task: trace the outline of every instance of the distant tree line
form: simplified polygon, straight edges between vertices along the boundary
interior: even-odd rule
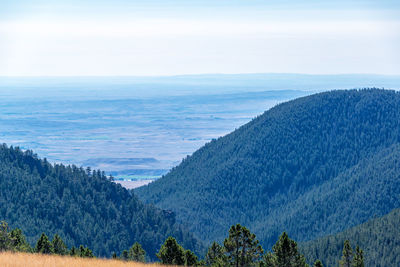
[[[0,224],[0,251],[9,251],[20,252],[35,253],[48,254],[67,255],[79,257],[85,257],[92,258],[94,257],[93,252],[89,248],[82,245],[78,248],[73,247],[70,249],[68,249],[61,237],[56,233],[51,241],[46,234],[43,232],[37,241],[35,246],[31,247],[20,229],[16,228],[10,231],[8,224],[3,221]]]
[[[265,253],[262,247],[254,234],[248,229],[240,224],[232,225],[229,231],[229,235],[224,241],[222,246],[214,241],[209,248],[204,259],[199,261],[197,256],[191,250],[186,250],[172,237],[168,237],[163,244],[156,255],[162,264],[169,265],[193,266],[234,267],[249,267],[253,266],[262,267],[309,267],[304,256],[298,250],[297,244],[294,240],[290,239],[286,232],[283,232],[271,250]],[[72,247],[68,249],[61,237],[56,233],[51,241],[44,232],[37,241],[35,247],[31,247],[20,229],[16,228],[10,231],[7,223],[3,221],[0,224],[0,252],[7,251],[49,254],[78,257],[93,258],[92,250],[82,245],[78,248]],[[345,240],[344,244],[340,267],[364,267],[364,258],[363,251],[357,246],[354,253],[348,240]],[[135,242],[129,250],[123,250],[119,258],[116,253],[112,253],[112,258],[127,261],[146,262],[146,253],[140,244]],[[323,267],[321,260],[316,260],[313,267]]]

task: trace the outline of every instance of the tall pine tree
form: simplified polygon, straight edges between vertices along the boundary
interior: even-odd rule
[[[135,261],[138,262],[145,262],[146,260],[145,258],[146,254],[144,250],[141,245],[137,242],[132,245],[133,246],[129,249],[128,256],[129,260]]]
[[[342,257],[339,263],[340,267],[351,267],[353,255],[352,249],[349,240],[345,240],[344,243],[344,245],[342,253]]]
[[[358,247],[360,246],[356,246],[356,252],[354,256],[353,261],[352,267],[364,267],[364,261],[363,250]]]
[[[64,242],[58,234],[55,234],[52,241],[53,251],[56,254],[60,255],[64,255],[68,254],[68,250]]]
[[[29,244],[26,240],[25,236],[23,234],[21,229],[17,228],[15,228],[9,233],[9,237],[11,242],[11,246],[13,250],[23,252],[30,252],[31,250],[31,248]]]
[[[46,236],[43,232],[38,240],[35,248],[36,252],[44,254],[51,254],[53,253],[53,249],[52,245],[47,236]]]
[[[297,244],[294,240],[290,239],[286,232],[283,232],[279,239],[273,247],[273,253],[268,253],[264,258],[264,262],[266,266],[270,267],[307,267],[306,261],[304,256],[298,252]]]
[[[185,251],[182,246],[181,246],[177,243],[176,239],[172,237],[168,237],[165,242],[161,247],[159,252],[155,255],[160,259],[162,264],[173,265],[184,265],[185,263]]]
[[[249,231],[246,227],[237,224],[232,226],[229,231],[229,236],[224,241],[224,245],[225,249],[230,265],[237,267],[244,266],[250,266],[255,265],[262,259],[263,250],[259,242],[254,234]]]

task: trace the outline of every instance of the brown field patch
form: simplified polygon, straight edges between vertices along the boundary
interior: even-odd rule
[[[163,266],[158,264],[146,264],[134,262],[127,262],[118,260],[106,259],[100,259],[84,258],[52,255],[34,254],[22,253],[2,252],[0,255],[0,266],[3,267],[79,267],[91,267],[95,266],[104,267],[157,267]]]

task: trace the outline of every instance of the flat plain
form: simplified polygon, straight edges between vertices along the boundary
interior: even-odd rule
[[[142,78],[138,77],[98,77],[40,78],[0,78],[0,142],[26,149],[32,149],[41,157],[45,157],[51,162],[59,162],[102,170],[119,178],[138,180],[159,178],[186,157],[212,139],[222,136],[234,130],[278,103],[317,92],[337,88],[350,88],[356,84],[364,86],[391,86],[399,84],[400,78],[396,76],[367,76],[353,75],[335,76],[280,74],[255,74],[251,75],[204,75]]]

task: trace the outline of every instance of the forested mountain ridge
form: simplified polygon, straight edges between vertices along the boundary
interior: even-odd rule
[[[36,241],[42,232],[52,236],[58,233],[69,247],[82,245],[91,247],[95,255],[110,257],[112,252],[120,253],[124,249],[128,248],[135,242],[140,242],[150,258],[155,259],[157,250],[168,236],[173,235],[188,248],[197,251],[202,247],[201,243],[175,223],[175,214],[144,204],[124,188],[110,181],[102,172],[59,164],[51,164],[45,160],[40,159],[30,151],[22,151],[18,148],[8,147],[4,144],[0,146],[0,220],[6,220],[12,228],[17,227],[22,229],[31,245]]]
[[[135,191],[141,199],[176,212],[178,220],[187,226],[198,236],[207,241],[220,240],[229,225],[239,222],[254,230],[264,247],[271,246],[281,232],[286,230],[296,240],[303,241],[338,232],[377,216],[384,215],[394,208],[400,207],[400,182],[397,161],[399,157],[400,129],[400,94],[395,91],[372,89],[325,92],[293,100],[276,106],[230,134],[212,141],[184,160],[164,177]]]
[[[356,245],[360,246],[363,250],[365,254],[365,266],[385,267],[390,266],[398,266],[400,259],[400,209],[396,209],[383,217],[372,219],[365,223],[356,226],[342,232],[315,240],[300,244],[300,250],[311,263],[318,258],[322,260],[324,266],[337,266],[343,247],[343,241],[349,240],[354,249]]]

